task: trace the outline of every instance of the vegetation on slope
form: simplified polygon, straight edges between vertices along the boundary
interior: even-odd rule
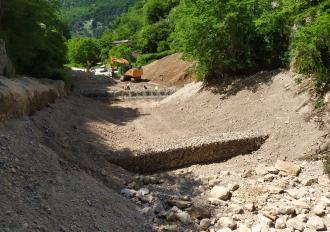
[[[61,0],[63,6],[62,10],[63,16],[67,19],[73,36],[77,36],[79,37],[84,36],[93,37],[101,35],[104,31],[111,27],[119,15],[127,11],[128,7],[132,5],[137,1],[135,0],[73,0]]]
[[[69,35],[66,25],[62,20],[59,14],[60,5],[55,1],[50,2],[47,0],[12,0],[8,1],[1,1],[0,28],[0,33],[6,42],[8,53],[16,69],[19,74],[26,74],[37,77],[46,77],[59,78],[63,77],[60,70],[66,61],[66,53],[67,51],[65,41]]]

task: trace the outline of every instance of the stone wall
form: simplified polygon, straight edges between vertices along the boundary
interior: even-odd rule
[[[121,166],[126,169],[134,172],[145,173],[178,168],[189,165],[207,163],[218,162],[239,155],[248,154],[259,149],[268,137],[267,135],[262,135],[251,133],[224,133],[224,134],[196,137],[184,139],[181,141],[176,141],[173,143],[164,143],[164,145],[155,147],[150,150],[132,152],[131,154],[125,153],[114,156],[109,155],[109,161]]]
[[[58,97],[64,96],[67,94],[64,82],[62,81],[55,81],[43,79],[42,80],[38,79],[28,78],[26,77],[9,79],[5,77],[0,77],[0,121],[4,120],[18,117],[24,115],[28,115],[42,108],[48,104],[52,102]]]

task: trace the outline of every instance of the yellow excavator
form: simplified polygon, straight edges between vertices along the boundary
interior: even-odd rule
[[[118,75],[121,76],[120,80],[123,81],[136,81],[134,82],[141,80],[143,73],[143,69],[141,68],[132,68],[128,60],[121,58],[112,57],[110,61],[111,66],[112,70],[112,74],[114,77],[114,70],[115,64],[118,68]]]

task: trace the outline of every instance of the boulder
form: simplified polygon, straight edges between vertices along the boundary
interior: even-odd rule
[[[221,217],[218,221],[216,225],[216,228],[227,228],[225,227],[232,229],[232,230],[236,229],[237,225],[237,223],[230,217]]]
[[[298,176],[301,170],[301,168],[300,166],[295,164],[291,162],[278,160],[275,165],[275,168],[287,174],[288,175],[294,176]]]
[[[229,200],[231,196],[231,194],[228,188],[221,186],[216,186],[212,188],[210,194],[210,198],[216,198],[222,200]]]
[[[316,230],[323,230],[325,227],[325,225],[322,219],[323,218],[321,218],[317,216],[313,216],[309,218],[306,225],[308,228]]]

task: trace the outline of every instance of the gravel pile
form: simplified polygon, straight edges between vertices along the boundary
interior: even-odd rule
[[[121,190],[121,194],[130,199],[139,206],[141,214],[147,215],[155,231],[205,231],[214,232],[237,231],[243,232],[280,231],[330,231],[330,181],[327,175],[321,172],[310,172],[316,166],[321,166],[322,162],[303,162],[299,164],[278,160],[274,166],[259,166],[254,169],[241,172],[220,171],[217,176],[201,176],[197,185],[190,182],[187,173],[181,177],[177,176],[176,183],[170,182],[173,180],[164,174],[146,175],[137,175],[134,181],[127,184],[127,188]],[[176,187],[186,185],[188,192]],[[161,189],[167,189],[168,193],[164,193]]]

